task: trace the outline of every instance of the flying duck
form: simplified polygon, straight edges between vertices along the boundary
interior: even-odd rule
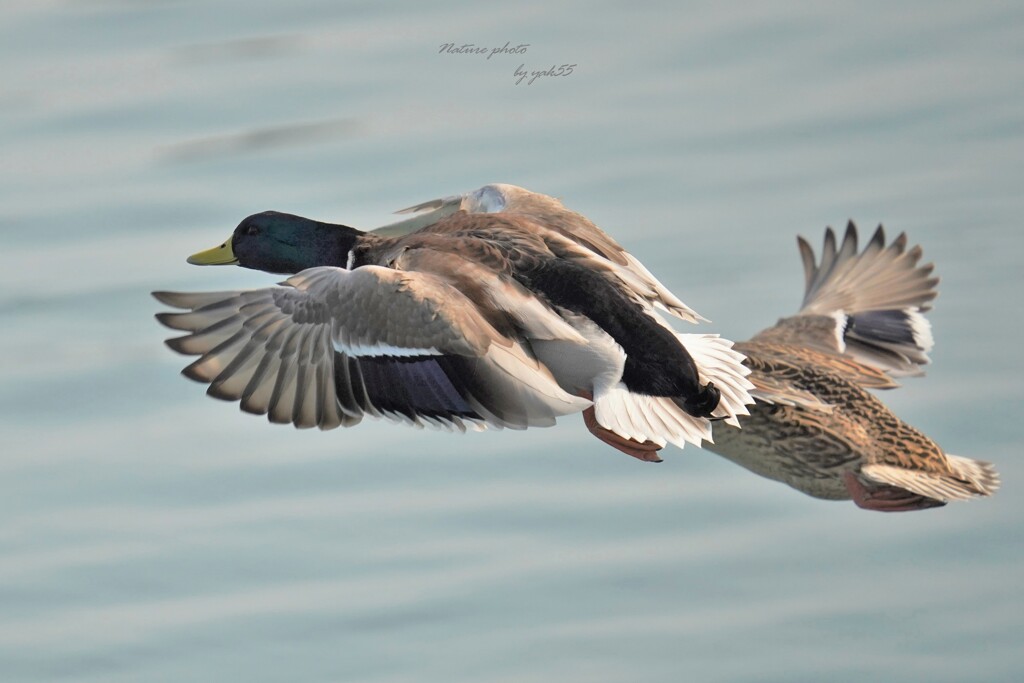
[[[754,472],[818,498],[852,501],[861,508],[879,511],[909,511],[941,506],[950,501],[992,495],[1000,484],[992,464],[949,454],[925,435],[900,419],[867,390],[899,387],[893,377],[923,374],[933,342],[930,326],[924,315],[937,294],[932,265],[918,265],[923,250],[918,246],[908,249],[905,233],[887,245],[881,225],[860,253],[856,227],[851,221],[838,248],[835,232],[827,229],[820,262],[806,240],[798,238],[807,286],[800,311],[734,347],[746,356],[757,401],[740,423],[742,429],[715,423],[709,449]]]
[[[182,371],[187,377],[210,384],[207,393],[277,422],[324,429],[355,425],[366,415],[457,430],[552,425],[559,416],[583,411],[586,427],[605,443],[642,460],[659,461],[658,451],[667,444],[699,443],[710,438],[713,420],[735,424],[752,400],[742,355],[716,334],[678,334],[662,314],[694,323],[704,320],[666,289],[644,266],[584,216],[564,208],[558,200],[514,186],[494,184],[466,194],[428,202],[403,211],[412,216],[373,233],[268,210],[245,218],[224,243],[187,259],[197,265],[235,265],[291,276],[279,286],[247,291],[189,293],[153,292],[158,301],[181,311],[157,314],[160,323],[187,334],[166,341],[174,351],[200,357]]]

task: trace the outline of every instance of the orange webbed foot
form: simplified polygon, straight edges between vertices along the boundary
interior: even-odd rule
[[[886,485],[869,488],[865,486],[854,472],[845,472],[844,477],[844,482],[855,504],[862,509],[884,512],[892,512],[913,511],[945,506],[945,502],[917,494],[902,488]]]
[[[662,447],[650,440],[641,442],[623,437],[603,427],[597,423],[594,407],[590,406],[583,411],[584,422],[590,432],[605,443],[630,456],[646,462],[663,462],[658,453]],[[580,396],[592,401],[592,395],[588,392],[580,392]]]

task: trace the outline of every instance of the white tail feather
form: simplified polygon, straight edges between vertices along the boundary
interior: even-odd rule
[[[713,415],[724,419],[727,424],[739,427],[737,416],[749,415],[746,405],[753,404],[754,400],[749,393],[755,387],[747,378],[751,371],[743,363],[745,357],[733,348],[733,342],[714,334],[689,334],[677,333],[677,337],[690,354],[698,368],[701,383],[713,382],[721,393],[721,400]]]
[[[947,473],[919,470],[910,470],[889,465],[877,464],[865,465],[860,472],[867,477],[880,483],[896,486],[920,495],[942,501],[963,500],[992,495],[998,489],[1000,482],[998,474],[990,463],[947,454],[946,460],[952,473]]]
[[[670,398],[646,396],[629,392],[623,384],[619,383],[598,393],[595,397],[595,418],[600,425],[623,437],[641,442],[650,440],[660,445],[671,443],[681,448],[687,443],[700,446],[703,441],[712,442],[711,420],[690,416]],[[746,407],[754,402],[749,392],[755,387],[746,377],[751,371],[743,364],[744,356],[732,348],[732,342],[712,334],[676,334],[696,363],[702,383],[713,382],[721,392],[721,400],[713,415],[738,428],[738,416],[750,414]]]
[[[971,482],[978,491],[977,495],[988,496],[994,494],[999,488],[1001,482],[999,475],[992,464],[986,461],[981,461],[950,454],[946,454],[947,461],[958,477]]]
[[[688,442],[698,446],[705,440],[711,441],[711,422],[704,418],[696,418],[686,413],[668,398],[647,396],[629,392],[621,382],[595,397],[595,418],[600,425],[625,438],[640,442],[651,441],[661,446],[671,443],[681,448]]]

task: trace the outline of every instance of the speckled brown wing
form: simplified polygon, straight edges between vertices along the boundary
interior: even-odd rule
[[[878,369],[844,356],[819,350],[814,347],[765,341],[761,334],[752,340],[735,344],[735,349],[747,356],[746,364],[752,371],[749,378],[755,385],[754,397],[768,402],[803,406],[813,409],[819,409],[828,402],[802,388],[796,382],[799,371],[812,368],[817,372],[827,372],[831,375],[865,388],[876,389],[887,389],[899,386],[890,376]]]
[[[461,429],[474,425],[521,428],[554,424],[555,417],[584,409],[590,402],[564,393],[547,370],[528,355],[516,341],[499,333],[458,290],[430,275],[370,266],[351,271],[326,267],[304,270],[277,287],[249,291],[192,294],[154,293],[159,301],[187,312],[158,314],[158,319],[168,327],[191,333],[166,342],[176,352],[201,356],[183,371],[188,377],[211,384],[207,393],[226,400],[238,400],[244,411],[267,415],[271,421],[324,429],[355,424],[366,414]]]

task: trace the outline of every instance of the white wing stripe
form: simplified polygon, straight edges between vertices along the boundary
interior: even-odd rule
[[[348,344],[335,338],[333,345],[334,349],[339,352],[354,357],[409,357],[443,355],[437,348],[408,348],[398,347],[386,344]]]

